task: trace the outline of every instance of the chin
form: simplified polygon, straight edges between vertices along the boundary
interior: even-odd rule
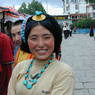
[[[16,46],[21,46],[21,44],[19,43],[17,43]]]
[[[48,57],[39,57],[36,59],[43,61],[48,60],[50,58]]]

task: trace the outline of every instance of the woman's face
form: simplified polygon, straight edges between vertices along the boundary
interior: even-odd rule
[[[48,31],[50,30],[48,30],[42,26],[40,25],[35,26],[37,27],[32,28],[28,37],[28,42],[29,48],[30,50],[37,60],[47,60],[50,56],[54,50],[54,38],[52,34],[50,34],[52,33]]]

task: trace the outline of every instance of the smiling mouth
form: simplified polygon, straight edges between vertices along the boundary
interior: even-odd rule
[[[38,53],[42,54],[47,53],[48,49],[43,49],[45,50],[37,50]]]

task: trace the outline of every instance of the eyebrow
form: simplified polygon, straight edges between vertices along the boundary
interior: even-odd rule
[[[30,36],[32,37],[37,37],[39,35],[34,34],[32,35]],[[40,35],[43,36],[51,36],[51,34],[42,34],[44,35]]]
[[[51,36],[51,34],[44,34],[41,36]]]

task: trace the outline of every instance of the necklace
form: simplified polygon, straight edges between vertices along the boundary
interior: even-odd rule
[[[29,74],[30,70],[31,69],[33,64],[35,60],[33,59],[30,64],[27,70],[26,71],[25,76],[24,74],[25,80],[24,79],[23,84],[27,89],[31,89],[33,86],[34,85],[36,84],[38,80],[46,70],[46,69],[53,60],[48,60],[48,63],[43,66],[45,67],[41,69],[39,73],[36,73],[33,77],[32,74],[30,78]]]

